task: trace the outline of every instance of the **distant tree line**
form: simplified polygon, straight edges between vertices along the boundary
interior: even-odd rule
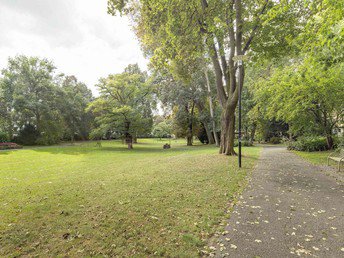
[[[126,0],[108,0],[109,14],[126,14],[133,18],[133,27],[142,45],[145,55],[150,58],[150,72],[141,71],[137,64],[128,65],[123,72],[109,75],[100,79],[97,85],[99,96],[93,97],[90,90],[73,76],[58,75],[54,66],[49,60],[22,56],[11,58],[0,79],[0,136],[26,144],[51,144],[64,140],[121,138],[131,150],[138,137],[183,137],[189,146],[197,136],[201,142],[218,145],[220,154],[234,155],[237,138],[237,105],[240,85],[242,95],[243,133],[246,142],[256,141],[277,143],[284,139],[294,141],[303,137],[322,137],[316,141],[326,144],[320,149],[331,149],[337,145],[337,134],[344,126],[344,5],[343,1],[323,0],[289,1],[253,1],[249,0],[217,1],[172,1],[168,6],[164,1]],[[241,67],[235,57],[245,59]]]
[[[0,79],[0,131],[4,138],[26,145],[36,145],[34,144],[47,145],[57,143],[62,140],[84,140],[88,139],[93,126],[94,117],[91,112],[86,111],[86,108],[93,99],[92,92],[88,89],[84,83],[78,81],[75,76],[68,76],[56,73],[56,68],[50,60],[34,57],[18,56],[13,58],[9,58],[7,67],[2,70],[2,75]]]

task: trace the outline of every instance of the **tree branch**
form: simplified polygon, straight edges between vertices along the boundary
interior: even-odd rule
[[[247,53],[246,52],[249,48],[255,35],[255,33],[258,28],[260,24],[259,25],[260,19],[260,17],[265,11],[269,2],[269,0],[266,0],[264,5],[261,11],[259,12],[257,20],[255,25],[252,30],[248,39],[243,49],[243,54]]]

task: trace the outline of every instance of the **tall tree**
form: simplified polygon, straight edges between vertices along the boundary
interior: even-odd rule
[[[302,20],[295,16],[303,13],[304,5],[300,1],[286,0],[273,1],[265,0],[256,1],[250,0],[211,1],[203,0],[194,0],[186,1],[172,0],[167,2],[163,0],[108,0],[108,12],[115,15],[117,11],[123,14],[129,14],[133,19],[134,27],[141,41],[146,52],[151,58],[151,62],[157,67],[167,67],[171,69],[171,60],[192,66],[197,59],[206,55],[210,57],[216,77],[217,93],[219,102],[222,107],[221,128],[221,139],[220,152],[229,155],[234,155],[235,117],[235,110],[237,105],[239,92],[238,82],[239,75],[241,78],[240,83],[244,83],[244,67],[238,67],[232,57],[249,53],[257,60],[261,55],[281,53],[286,48],[288,39],[294,37],[301,30]],[[282,26],[288,22],[288,27]]]
[[[100,93],[100,95],[95,101],[90,104],[89,109],[92,110],[97,117],[96,120],[98,127],[93,131],[93,135],[102,136],[110,131],[115,132],[123,136],[127,144],[129,149],[133,149],[133,139],[136,134],[150,133],[152,125],[152,109],[153,97],[151,85],[147,81],[147,76],[145,73],[141,72],[137,65],[129,65],[123,73],[110,75],[106,78],[102,78],[97,85]]]
[[[30,124],[34,126],[39,134],[39,138],[37,143],[48,144],[57,142],[61,137],[62,131],[60,125],[62,119],[56,103],[58,88],[54,80],[54,74],[55,68],[50,60],[34,57],[18,56],[14,58],[9,58],[7,68],[2,71],[3,77],[1,85],[4,94],[9,123],[13,131],[15,125],[19,129],[23,128],[25,125]]]
[[[86,109],[91,101],[93,100],[92,92],[87,87],[84,83],[79,82],[75,76],[64,76],[61,82],[61,89],[59,99],[59,108],[63,117],[64,122],[65,126],[65,134],[73,141],[75,136],[83,140],[86,140],[92,128],[92,125],[94,118],[91,112],[87,112]]]

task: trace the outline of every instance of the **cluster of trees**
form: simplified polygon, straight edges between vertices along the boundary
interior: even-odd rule
[[[245,136],[253,140],[256,133],[267,139],[279,134],[288,133],[296,136],[309,133],[325,135],[330,149],[333,144],[333,129],[343,122],[343,61],[344,5],[343,1],[327,0],[307,0],[303,1],[285,0],[238,0],[222,1],[194,0],[186,1],[172,0],[168,2],[161,0],[108,0],[108,12],[113,15],[128,15],[132,20],[133,27],[152,66],[162,82],[160,89],[164,101],[172,106],[174,120],[178,122],[184,133],[190,139],[195,123],[199,122],[210,131],[219,123],[220,139],[220,154],[235,155],[234,144],[236,125],[236,111],[240,88],[244,97],[251,97],[244,104]],[[216,101],[206,100],[207,92],[203,90],[205,73],[212,74],[214,81],[212,91],[216,91]],[[205,107],[212,109],[212,119],[204,118],[201,111]],[[220,119],[212,121],[216,116],[214,110],[221,110]],[[234,61],[242,58],[247,57],[243,66]],[[209,92],[208,97],[215,93]]]
[[[73,140],[75,139],[87,139],[92,128],[93,124],[93,114],[85,110],[93,98],[91,91],[88,89],[84,83],[79,82],[75,76],[68,76],[61,74],[56,74],[56,69],[51,61],[34,57],[18,56],[14,58],[9,58],[7,68],[3,69],[0,79],[0,133],[10,140],[14,140],[22,144],[30,145],[39,144],[46,145],[56,143],[63,139]]]
[[[344,57],[343,52],[344,22],[344,3],[340,1],[310,1],[310,13],[301,33],[292,41],[291,52],[284,57],[267,59],[263,62],[252,64],[250,70],[249,89],[252,95],[254,104],[248,115],[255,123],[263,124],[269,121],[279,121],[288,125],[288,132],[291,138],[307,135],[317,135],[326,137],[327,148],[332,149],[334,142],[333,137],[339,126],[343,127],[344,119]]]
[[[62,139],[113,138],[122,138],[131,149],[137,138],[150,136],[165,137],[172,136],[185,137],[188,145],[192,145],[193,137],[197,136],[202,142],[218,144],[220,154],[235,155],[234,147],[238,98],[242,93],[244,135],[248,141],[259,140],[267,141],[273,138],[284,136],[294,139],[304,135],[320,135],[327,138],[327,148],[332,148],[334,131],[343,123],[344,107],[344,2],[332,0],[253,0],[194,0],[186,1],[172,0],[168,2],[161,0],[108,0],[108,12],[113,15],[120,14],[129,16],[146,56],[150,58],[150,73],[141,71],[137,65],[129,65],[123,72],[99,79],[99,97],[95,98],[83,83],[78,82],[75,77],[56,74],[54,65],[49,60],[20,56],[9,60],[8,67],[2,71],[0,82],[0,129],[11,138],[16,137],[18,141],[34,139],[33,143],[50,144]],[[164,116],[156,114],[159,109],[164,110]],[[237,59],[244,59],[244,65],[239,65]]]

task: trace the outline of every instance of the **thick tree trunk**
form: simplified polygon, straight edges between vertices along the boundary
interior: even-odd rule
[[[219,152],[220,154],[231,155],[236,155],[236,153],[234,150],[235,129],[235,110],[236,109],[232,108],[230,109],[226,109],[222,112],[221,125],[221,135],[220,148]]]

